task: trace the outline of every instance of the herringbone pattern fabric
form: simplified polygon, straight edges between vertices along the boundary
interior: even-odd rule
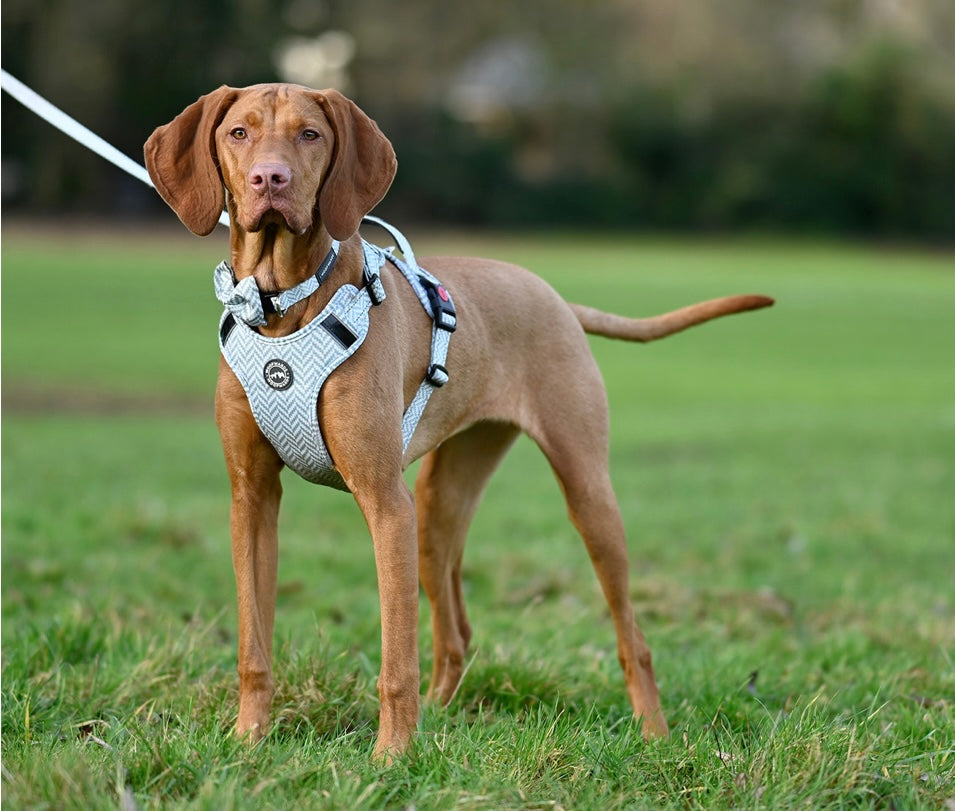
[[[341,489],[347,489],[341,477],[336,471],[323,439],[317,413],[318,394],[327,377],[360,347],[368,331],[370,302],[364,288],[360,291],[351,285],[344,285],[335,294],[323,312],[301,330],[283,338],[266,338],[241,322],[237,322],[220,348],[247,393],[257,424],[288,466],[308,481]],[[356,338],[346,347],[321,325],[330,316],[335,316]],[[269,384],[266,373],[267,367],[274,373],[273,382]]]

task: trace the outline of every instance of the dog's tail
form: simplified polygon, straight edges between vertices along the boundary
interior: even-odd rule
[[[630,318],[609,313],[583,305],[573,304],[569,305],[586,333],[607,337],[638,342],[647,342],[662,338],[696,325],[720,317],[774,305],[774,299],[760,295],[735,295],[701,302],[659,315],[645,318]]]

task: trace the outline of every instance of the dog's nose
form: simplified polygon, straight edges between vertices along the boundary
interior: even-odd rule
[[[254,165],[249,171],[249,182],[253,189],[260,192],[267,192],[271,193],[281,191],[291,182],[291,169],[282,163],[264,162]]]

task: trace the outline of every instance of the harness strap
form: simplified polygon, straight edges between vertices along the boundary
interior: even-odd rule
[[[444,386],[449,381],[449,373],[445,366],[451,334],[457,327],[456,311],[451,296],[436,278],[418,265],[410,245],[402,233],[383,220],[369,215],[363,221],[379,226],[388,232],[394,239],[405,261],[398,260],[391,250],[384,250],[365,242],[366,273],[369,266],[369,253],[373,253],[379,264],[387,258],[404,276],[433,322],[430,361],[425,377],[404,414],[402,422],[403,450],[405,452],[434,389]]]
[[[278,292],[260,291],[263,307],[266,314],[273,312],[281,316],[292,306],[310,295],[327,280],[336,262],[340,245],[339,241],[334,240],[327,255],[323,260],[314,274],[303,282],[287,290]]]

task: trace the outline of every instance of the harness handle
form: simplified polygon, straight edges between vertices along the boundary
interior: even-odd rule
[[[402,254],[406,263],[413,269],[419,269],[412,249],[408,241],[401,232],[380,218],[370,215],[365,215],[362,221],[379,227],[386,231],[395,241],[398,249]]]

